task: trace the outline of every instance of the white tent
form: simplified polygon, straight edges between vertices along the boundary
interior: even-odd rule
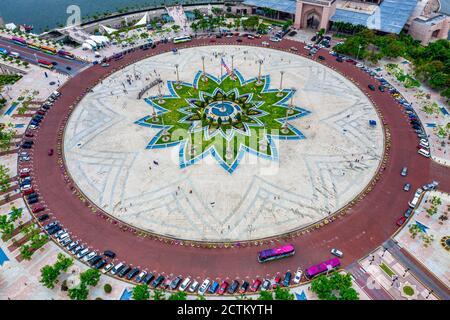
[[[90,45],[91,45],[92,48],[96,48],[98,46],[96,42],[90,39],[85,40],[86,43]]]
[[[85,50],[91,50],[93,49],[91,45],[87,43],[83,43],[82,45],[82,49]]]
[[[109,34],[111,34],[119,30],[115,29],[102,25],[99,26],[102,27],[105,31],[106,32]]]
[[[9,23],[5,25],[5,28],[9,30],[13,30],[17,29],[17,26],[13,23]]]
[[[109,39],[105,36],[90,36],[90,38],[89,39],[100,45],[105,45],[109,44]]]
[[[146,14],[134,25],[135,27],[143,25],[146,25],[147,23],[147,21],[148,13],[144,13]]]

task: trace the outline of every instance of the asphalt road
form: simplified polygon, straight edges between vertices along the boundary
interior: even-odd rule
[[[417,154],[418,139],[411,127],[402,107],[388,92],[370,91],[367,84],[376,84],[376,80],[350,63],[339,63],[323,49],[319,53],[326,57],[326,61],[317,61],[334,69],[353,81],[377,106],[391,135],[391,151],[385,168],[381,173],[381,178],[361,201],[357,201],[345,216],[340,216],[334,221],[316,230],[292,237],[281,237],[275,242],[266,241],[264,245],[236,246],[221,249],[201,248],[148,237],[142,237],[129,230],[124,230],[119,222],[106,220],[107,216],[99,209],[94,213],[87,202],[82,202],[75,192],[76,187],[65,174],[62,154],[59,149],[65,124],[71,109],[88,90],[111,73],[146,57],[168,52],[174,47],[178,48],[218,44],[238,44],[260,46],[265,39],[253,40],[243,39],[242,43],[236,43],[236,38],[221,38],[212,42],[198,39],[183,45],[161,44],[154,49],[145,51],[139,50],[125,55],[124,59],[110,62],[110,67],[93,66],[75,76],[59,89],[62,95],[48,113],[35,135],[35,144],[30,153],[32,160],[25,165],[32,167],[33,186],[40,196],[52,220],[57,220],[70,231],[72,239],[77,239],[99,252],[110,249],[118,253],[115,262],[124,261],[129,265],[138,266],[149,271],[172,275],[191,276],[195,278],[216,277],[221,279],[270,277],[288,270],[294,271],[299,267],[303,269],[332,257],[330,253],[331,248],[337,248],[345,253],[341,266],[346,267],[375,249],[392,236],[398,227],[395,222],[403,213],[412,194],[401,191],[405,180],[400,175],[401,168],[407,165],[409,169],[408,181],[416,188],[433,180],[438,180],[441,191],[450,192],[450,169],[439,165]],[[297,252],[293,257],[264,264],[257,263],[257,251],[288,242],[294,244]],[[291,47],[297,47],[295,54],[306,56],[307,52],[299,42],[284,40],[280,43],[270,43],[272,48],[288,52]],[[56,151],[52,157],[47,154],[49,147]],[[19,168],[25,164],[19,162]]]
[[[90,64],[82,61],[66,59],[56,55],[47,54],[43,52],[26,47],[18,45],[11,41],[5,38],[0,37],[0,47],[6,49],[11,52],[18,52],[20,55],[20,59],[28,62],[32,64],[37,64],[37,60],[42,59],[51,62],[56,62],[57,64],[54,69],[58,72],[72,76],[73,76],[80,72],[84,68]],[[48,71],[48,70],[42,67],[43,71]],[[68,67],[72,70],[68,70],[67,66]]]

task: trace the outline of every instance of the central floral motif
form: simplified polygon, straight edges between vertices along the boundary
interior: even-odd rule
[[[204,75],[200,70],[194,78],[193,83],[170,81],[166,82],[171,95],[154,96],[144,100],[152,107],[152,114],[135,123],[160,130],[146,147],[149,149],[164,148],[180,145],[179,155],[181,168],[191,165],[210,154],[215,157],[221,166],[230,173],[235,170],[246,152],[268,159],[278,160],[278,153],[273,138],[282,139],[305,139],[304,135],[288,121],[307,115],[309,111],[293,105],[292,100],[295,91],[289,89],[279,90],[270,88],[270,76],[245,80],[239,70],[234,70],[232,76],[226,74],[220,79],[208,74]]]

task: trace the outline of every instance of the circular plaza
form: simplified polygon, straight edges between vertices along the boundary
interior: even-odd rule
[[[297,54],[261,47],[216,45],[181,49],[176,52],[169,51],[135,62],[103,78],[76,105],[65,125],[62,154],[68,174],[82,195],[110,216],[138,230],[165,237],[190,241],[233,242],[272,238],[299,230],[331,216],[359,196],[370,183],[378,170],[384,154],[384,135],[379,116],[371,101],[354,83],[332,69]],[[155,84],[140,97],[141,90],[156,79]]]

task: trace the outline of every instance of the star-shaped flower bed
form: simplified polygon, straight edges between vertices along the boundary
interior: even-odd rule
[[[295,91],[288,89],[280,91],[276,89],[270,89],[270,76],[261,77],[260,81],[256,78],[245,80],[239,70],[234,70],[234,76],[226,74],[220,79],[208,74],[204,75],[200,70],[195,76],[193,83],[170,81],[166,82],[171,95],[161,96],[154,96],[144,100],[152,107],[152,114],[136,122],[140,125],[160,129],[147,146],[147,149],[152,149],[172,147],[179,145],[179,151],[180,167],[183,168],[195,163],[210,154],[215,157],[220,165],[230,173],[234,172],[246,151],[267,159],[278,160],[278,153],[273,138],[288,140],[298,140],[306,137],[288,121],[307,115],[311,112],[291,104]]]

